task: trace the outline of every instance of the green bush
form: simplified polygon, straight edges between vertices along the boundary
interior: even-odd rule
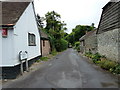
[[[106,60],[105,59],[104,63],[101,61],[102,62],[100,66],[101,66],[101,68],[108,70],[116,68],[115,67],[116,63],[112,61]]]
[[[74,43],[76,44],[74,45],[76,50],[79,52],[80,50],[80,42],[79,41]]]
[[[75,47],[76,47],[80,46],[80,42],[78,41],[79,42],[75,42]]]
[[[56,40],[55,45],[57,51],[60,52],[67,49],[68,47],[68,42],[67,41],[63,39],[58,39],[60,40]]]
[[[86,56],[90,58],[91,58],[93,54],[90,52],[86,52],[85,55]]]
[[[100,61],[101,55],[99,53],[93,54],[90,52],[86,52],[85,55],[86,56],[92,59],[94,63],[97,63],[95,64],[100,63],[97,61]]]
[[[113,72],[113,73],[120,74],[120,64],[117,64]]]
[[[62,39],[61,40],[61,51],[66,50],[68,47],[68,42],[66,40]]]
[[[94,63],[97,63],[97,61],[100,61],[101,55],[98,53],[95,54],[91,56],[91,57]]]
[[[99,53],[93,54],[90,52],[86,52],[85,55],[86,56],[92,59],[92,61],[96,64],[97,64],[102,68],[111,72],[112,73],[116,74],[120,74],[120,64],[114,61],[106,60],[108,59],[104,56],[101,56]]]
[[[50,44],[52,51],[56,50],[55,45],[55,38],[54,37],[49,35]]]

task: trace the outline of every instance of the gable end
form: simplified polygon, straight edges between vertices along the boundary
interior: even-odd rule
[[[103,9],[101,17],[98,28],[97,34],[98,34],[108,31],[115,29],[120,28],[120,24],[119,26],[120,20],[120,2],[108,2],[110,3],[106,4],[105,8],[104,6]]]

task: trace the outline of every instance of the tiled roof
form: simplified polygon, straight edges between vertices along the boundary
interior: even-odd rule
[[[48,36],[44,31],[40,30],[41,38],[44,39],[48,39]]]
[[[87,38],[93,34],[94,32],[96,35],[96,31],[98,30],[93,30],[89,32],[88,32],[83,36],[79,39],[81,41]]]
[[[31,2],[0,2],[0,7],[2,7],[2,10],[0,10],[0,16],[2,17],[2,21],[0,21],[0,25],[15,25],[17,21],[18,21],[20,17],[23,13],[29,4]]]

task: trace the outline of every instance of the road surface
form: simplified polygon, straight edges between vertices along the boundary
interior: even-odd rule
[[[107,72],[101,69],[97,66],[91,63],[85,58],[81,56],[76,51],[71,48],[61,53],[55,57],[51,60],[40,65],[40,67],[36,70],[28,74],[22,76],[17,79],[11,81],[4,84],[3,83],[3,88],[118,88],[118,78]]]

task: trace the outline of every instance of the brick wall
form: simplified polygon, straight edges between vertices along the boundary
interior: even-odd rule
[[[42,56],[45,56],[49,54],[51,50],[50,45],[50,44],[49,40],[42,40]]]

